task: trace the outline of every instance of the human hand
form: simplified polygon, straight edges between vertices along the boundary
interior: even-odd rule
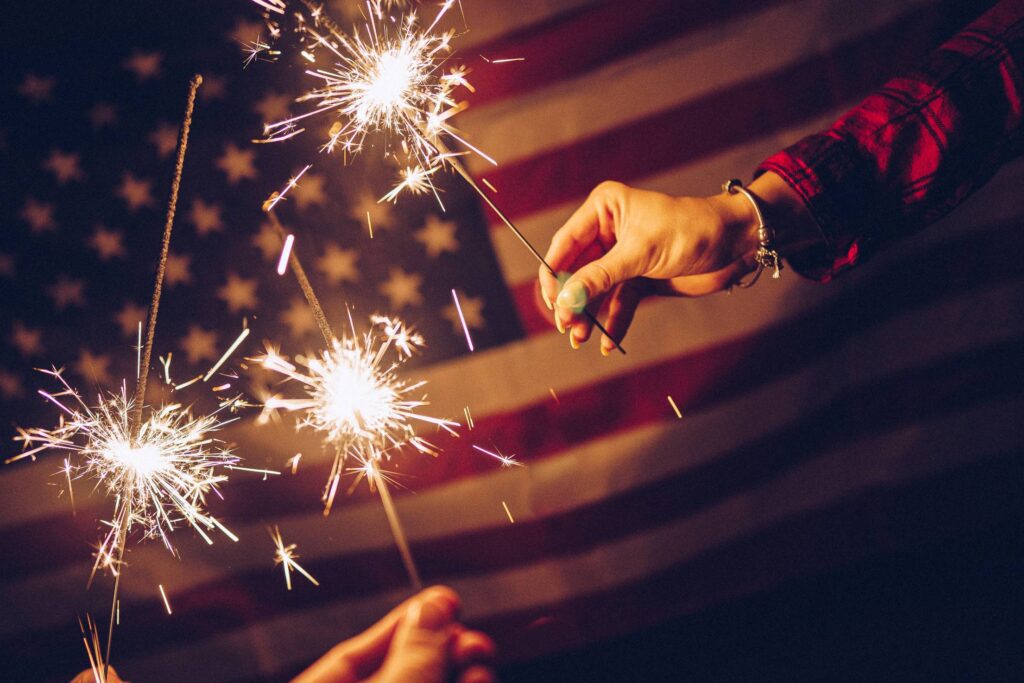
[[[641,299],[650,295],[701,296],[727,288],[753,269],[757,245],[756,224],[750,204],[744,197],[723,194],[706,198],[676,197],[637,189],[615,182],[599,184],[585,202],[554,235],[545,259],[556,272],[574,272],[563,286],[543,265],[540,270],[541,291],[560,331],[567,329],[574,349],[590,337],[593,325],[582,312],[588,303],[595,314],[607,298],[607,331],[617,340],[623,339]],[[606,355],[615,347],[610,339],[602,338],[601,351]]]
[[[495,655],[495,645],[489,637],[480,632],[468,630],[455,620],[460,607],[459,596],[449,588],[436,586],[424,590],[401,604],[364,632],[338,644],[295,679],[292,683],[444,683],[452,679],[462,683],[490,683],[496,680],[493,672],[487,665]]]
[[[79,673],[70,683],[94,683],[97,679],[92,669],[86,669]],[[124,683],[112,666],[107,670],[106,683]]]

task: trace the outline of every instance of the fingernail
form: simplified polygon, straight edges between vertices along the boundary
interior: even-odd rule
[[[570,282],[562,289],[557,298],[557,305],[571,310],[575,313],[581,313],[587,302],[587,291],[583,284],[579,282]]]
[[[554,311],[554,307],[548,296],[542,290],[542,298],[544,302],[550,311]]]
[[[562,323],[560,318],[557,313],[554,317],[555,323],[558,330],[560,334],[564,334],[565,328]]]
[[[579,350],[579,343],[574,335],[571,330],[569,336],[570,344],[571,348],[575,350]]]
[[[609,356],[611,349],[602,342],[600,349],[601,354],[606,357]]]
[[[410,612],[410,617],[419,628],[430,630],[435,630],[450,623],[452,616],[451,604],[446,600],[435,598],[425,598],[411,605]]]

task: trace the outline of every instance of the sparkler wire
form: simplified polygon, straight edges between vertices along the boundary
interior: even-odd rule
[[[380,476],[375,467],[370,466],[368,475],[377,487],[391,531],[415,592],[422,590],[423,584],[412,554],[402,525],[384,477]],[[294,248],[289,255],[289,262],[296,279],[312,311],[326,343],[330,347],[335,344],[337,339],[325,315],[321,305]],[[271,224],[282,241],[286,240],[287,234],[273,210],[267,210]]]
[[[460,161],[448,152],[443,143],[439,139],[432,141],[446,159],[446,161],[484,201],[497,216],[513,233],[535,258],[552,276],[558,278],[557,274],[542,255],[523,233],[492,200],[483,190]],[[612,342],[617,350],[625,356],[626,351],[598,320],[595,314],[584,308],[582,311],[593,325]]]
[[[183,123],[179,140],[177,157],[165,223],[160,255],[148,319],[146,340],[138,374],[133,417],[133,432],[137,432],[142,422],[142,413],[155,333],[155,329],[169,249],[169,245],[172,231],[183,168],[194,107],[196,93],[203,80],[201,74],[195,74],[191,80]]]
[[[137,436],[142,426],[142,414],[155,334],[155,329],[176,209],[195,100],[197,91],[203,80],[201,74],[195,74],[190,82],[184,117],[178,147],[175,168],[168,205],[157,271],[148,319],[146,340],[139,369],[130,433]],[[103,680],[107,679],[117,603],[128,527],[127,521],[131,518],[128,505],[121,510],[126,522],[121,524],[117,540],[118,546],[118,555],[103,670]]]

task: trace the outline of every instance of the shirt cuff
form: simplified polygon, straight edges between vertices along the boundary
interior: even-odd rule
[[[824,283],[864,259],[870,239],[861,232],[861,226],[871,225],[869,185],[863,175],[864,165],[855,148],[834,133],[826,132],[809,136],[768,158],[754,171],[756,177],[770,170],[778,175],[797,193],[821,231],[822,240],[814,245],[783,255],[794,270],[804,276]]]

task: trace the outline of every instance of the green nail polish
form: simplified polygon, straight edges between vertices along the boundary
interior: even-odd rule
[[[582,312],[587,303],[587,291],[581,282],[571,282],[562,289],[557,298],[556,302],[558,306],[569,309],[577,314]]]

